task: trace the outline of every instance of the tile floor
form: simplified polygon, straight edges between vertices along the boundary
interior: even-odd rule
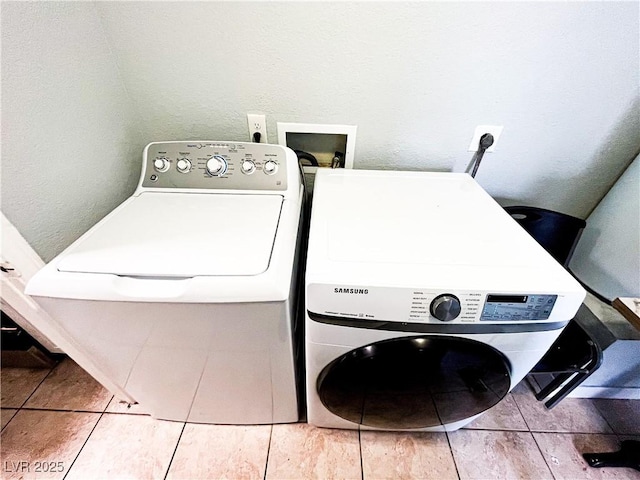
[[[1,372],[1,478],[59,478],[84,480],[105,478],[172,479],[228,478],[233,479],[299,479],[322,478],[371,479],[431,478],[438,479],[640,479],[640,472],[622,468],[592,469],[583,462],[581,452],[616,451],[622,438],[640,439],[640,401],[566,399],[549,412],[534,397],[525,382],[518,386],[506,399],[466,428],[452,433],[415,433],[352,431],[320,429],[304,424],[264,426],[219,426],[153,420],[136,406],[130,408],[118,402],[69,358],[51,370],[4,368]]]

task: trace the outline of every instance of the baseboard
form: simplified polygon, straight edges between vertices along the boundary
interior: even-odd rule
[[[621,399],[627,399],[640,400],[640,388],[627,388],[605,387],[599,387],[579,386],[572,391],[568,396],[574,398],[598,398]]]

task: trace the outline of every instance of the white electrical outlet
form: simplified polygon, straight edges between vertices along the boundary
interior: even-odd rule
[[[254,142],[254,134],[259,132],[260,136],[259,143],[268,143],[266,127],[266,116],[263,114],[252,114],[248,113],[247,117],[249,132],[249,138],[251,142]]]
[[[476,128],[468,150],[470,152],[476,152],[479,147],[480,138],[486,133],[491,134],[494,138],[494,142],[485,152],[493,152],[495,149],[499,138],[503,130],[503,126],[484,125],[480,125],[476,127]]]

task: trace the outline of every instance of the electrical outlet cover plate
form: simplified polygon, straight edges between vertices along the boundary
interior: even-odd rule
[[[266,115],[262,114],[255,114],[247,113],[247,119],[249,131],[249,141],[253,142],[253,137],[254,133],[259,132],[261,136],[260,143],[268,143],[266,127]]]
[[[494,137],[494,141],[492,145],[485,152],[494,152],[499,138],[503,130],[503,126],[487,125],[480,125],[476,127],[476,128],[468,150],[470,152],[475,152],[478,150],[480,139],[485,133],[490,133]]]

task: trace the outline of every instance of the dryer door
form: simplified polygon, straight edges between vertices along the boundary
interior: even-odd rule
[[[371,344],[351,351],[338,358],[324,368],[317,381],[317,389],[322,402],[328,410],[344,419],[366,426],[387,429],[403,429],[424,428],[448,424],[474,416],[494,406],[508,393],[510,386],[510,372],[507,359],[494,348],[483,343],[461,338],[424,335],[387,340]]]

